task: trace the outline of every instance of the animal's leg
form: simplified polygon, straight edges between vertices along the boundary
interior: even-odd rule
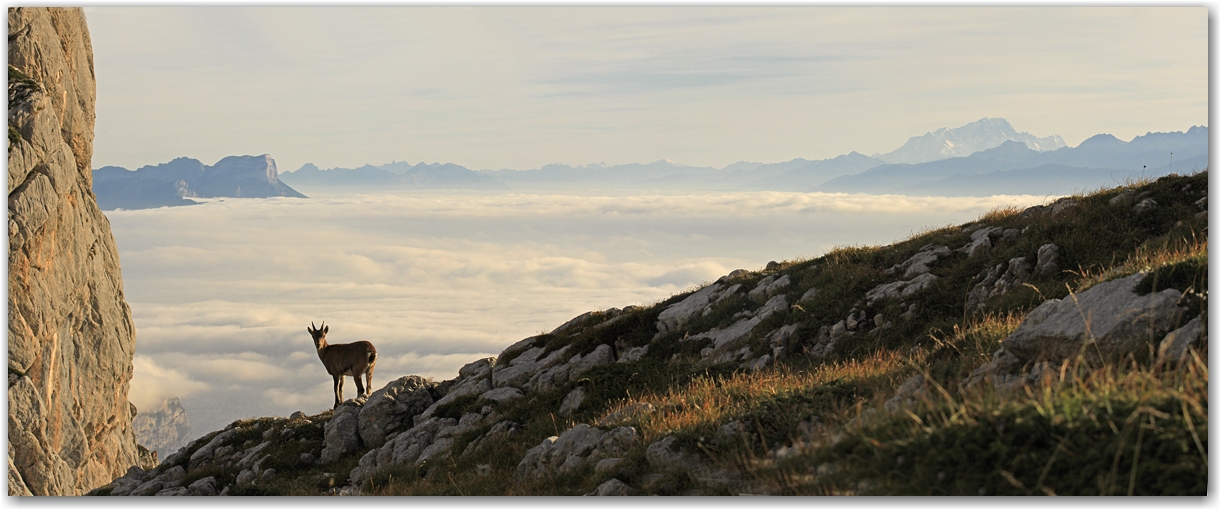
[[[365,395],[364,388],[361,379],[360,374],[354,374],[353,377],[357,390],[357,394],[356,398],[358,398]]]
[[[371,394],[372,388],[372,382],[373,372],[375,367],[375,363],[369,365],[367,371],[365,372],[366,384],[367,391]]]
[[[333,375],[334,383],[334,390],[335,400],[334,407],[336,408],[340,405],[342,401],[342,397],[343,377],[340,375]]]

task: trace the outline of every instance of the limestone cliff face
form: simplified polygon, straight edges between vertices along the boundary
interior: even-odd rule
[[[74,495],[106,483],[141,461],[131,426],[134,408],[127,400],[135,342],[135,326],[124,298],[118,255],[108,221],[98,208],[91,188],[95,87],[90,37],[82,9],[12,8],[8,9],[10,82],[9,91],[9,350],[9,494]]]

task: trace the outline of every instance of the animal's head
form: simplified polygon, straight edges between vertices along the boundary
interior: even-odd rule
[[[311,326],[306,329],[311,335],[315,344],[315,348],[321,348],[321,347],[325,340],[325,336],[330,328],[323,322],[322,327],[318,329],[311,321]]]

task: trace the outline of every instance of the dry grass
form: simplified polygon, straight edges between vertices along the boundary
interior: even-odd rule
[[[990,224],[997,223],[1016,217],[1025,209],[1014,205],[997,207],[983,214],[977,222]]]
[[[739,372],[727,377],[700,377],[683,386],[658,395],[644,395],[626,399],[606,412],[607,415],[625,407],[642,403],[649,403],[656,409],[652,412],[637,416],[631,424],[636,425],[647,443],[668,434],[704,431],[765,407],[767,402],[809,392],[813,388],[833,383],[858,386],[871,392],[892,389],[894,382],[912,369],[905,356],[895,352],[882,352],[866,359],[820,365],[808,370],[795,370],[783,364],[776,369],[753,373]]]
[[[1180,369],[1167,370],[1140,364],[1113,365],[1089,372],[1075,369],[1077,362],[1065,362],[1057,372],[1048,372],[1040,382],[1012,392],[968,391],[953,395],[941,389],[923,398],[918,407],[892,414],[874,413],[837,430],[838,438],[778,467],[756,472],[783,493],[998,494],[1154,494],[1192,491],[1206,485],[1208,372],[1205,353],[1192,352],[1191,359]]]
[[[1201,238],[1193,232],[1189,238],[1180,238],[1165,245],[1157,243],[1150,243],[1139,246],[1126,260],[1108,267],[1099,267],[1093,270],[1079,270],[1074,272],[1079,278],[1072,289],[1076,294],[1097,284],[1131,275],[1140,272],[1152,272],[1158,268],[1194,260],[1207,260],[1208,241],[1205,236]]]

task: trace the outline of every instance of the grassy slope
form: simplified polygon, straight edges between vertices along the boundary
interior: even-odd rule
[[[553,391],[511,401],[497,408],[506,418],[523,424],[515,434],[474,454],[459,454],[487,428],[458,437],[452,458],[380,473],[363,487],[365,495],[578,495],[615,476],[643,494],[724,494],[750,492],[781,494],[1206,494],[1207,479],[1207,367],[1205,350],[1180,369],[1160,369],[1141,354],[1092,371],[1070,361],[1032,387],[1001,394],[987,388],[963,388],[962,379],[988,359],[1028,312],[1046,299],[1064,298],[1096,283],[1139,271],[1156,271],[1155,286],[1193,289],[1191,307],[1206,310],[1207,218],[1194,203],[1206,195],[1207,173],[1129,186],[1140,196],[1156,199],[1157,209],[1141,214],[1108,203],[1126,187],[1074,198],[1079,205],[1058,215],[1024,215],[1017,209],[992,211],[976,223],[1024,230],[973,259],[958,251],[934,264],[935,284],[905,300],[878,308],[893,325],[874,334],[857,334],[841,341],[826,359],[805,354],[818,328],[841,321],[872,287],[897,279],[883,272],[931,243],[959,247],[969,242],[968,224],[924,232],[887,247],[842,247],[816,259],[782,263],[734,278],[748,290],[767,275],[788,275],[794,283],[783,291],[791,304],[815,286],[821,293],[789,312],[774,314],[756,328],[749,341],[757,356],[770,351],[764,335],[784,325],[802,324],[783,362],[754,373],[729,365],[710,366],[697,362],[702,341],[679,341],[682,337],[734,323],[733,314],[762,307],[741,292],[680,329],[654,340],[658,313],[685,293],[655,305],[632,309],[612,325],[566,338],[543,336],[537,341],[553,350],[573,342],[572,354],[587,352],[604,343],[623,349],[652,343],[642,361],[598,367]],[[511,477],[526,450],[578,423],[594,423],[614,410],[645,402],[656,409],[628,420],[645,438],[614,472],[595,476],[590,466],[574,474],[521,483]],[[982,270],[1021,255],[1035,261],[1038,248],[1048,242],[1061,246],[1061,271],[991,300],[985,313],[965,314],[966,296]],[[725,485],[697,485],[684,475],[651,471],[644,452],[648,443],[672,434],[682,448],[736,474],[741,482]],[[332,485],[320,468],[281,462],[281,479],[259,489],[264,494],[321,494]],[[924,373],[933,389],[915,396],[916,405],[895,412],[879,411],[905,380]],[[557,416],[560,402],[577,384],[586,388],[586,402],[570,419]],[[482,405],[466,397],[437,412],[456,416]],[[338,473],[340,486],[363,450],[325,471]],[[318,444],[295,441],[285,459]],[[720,431],[727,423],[740,431],[730,436]],[[917,304],[909,319],[900,317],[910,303]],[[306,436],[320,441],[320,427]],[[609,318],[595,315],[590,324]]]
[[[526,423],[522,434],[486,455],[459,456],[445,464],[407,469],[396,479],[385,476],[371,494],[584,494],[608,478],[587,473],[523,484],[512,483],[511,474],[526,449],[578,422],[592,423],[613,410],[639,402],[650,402],[658,411],[633,419],[647,443],[672,433],[686,449],[743,474],[744,484],[721,489],[696,486],[683,476],[650,473],[641,445],[614,476],[645,493],[673,494],[754,491],[790,494],[868,493],[873,494],[1202,494],[1206,492],[1207,386],[1206,351],[1183,369],[1161,370],[1137,357],[1090,372],[1070,362],[1040,385],[1013,395],[959,388],[959,381],[987,360],[1028,311],[1047,299],[1062,298],[1108,279],[1157,268],[1158,286],[1193,287],[1206,299],[1207,219],[1194,203],[1207,194],[1205,173],[1131,186],[1138,195],[1155,199],[1159,207],[1142,215],[1108,202],[1126,188],[1075,197],[1080,206],[1056,216],[1022,217],[1018,209],[993,211],[980,219],[985,225],[1024,229],[1024,234],[974,259],[959,253],[932,266],[938,282],[908,301],[918,303],[914,317],[875,335],[857,335],[824,360],[798,356],[755,374],[685,361],[683,355],[696,355],[702,345],[676,341],[678,336],[729,325],[735,312],[760,306],[744,298],[733,298],[714,313],[655,343],[644,362],[600,367],[569,385],[507,408],[508,418]],[[891,246],[841,248],[817,259],[787,263],[740,278],[747,288],[769,274],[788,274],[796,283],[785,292],[793,303],[811,286],[822,291],[797,311],[769,318],[755,331],[753,347],[763,352],[765,333],[787,324],[802,323],[806,342],[817,328],[841,320],[866,291],[888,280],[883,271],[931,243],[960,247],[970,239],[960,226],[925,232]],[[966,295],[980,271],[1020,255],[1035,261],[1038,247],[1048,242],[1061,246],[1063,271],[995,299],[984,314],[964,316]],[[652,339],[656,315],[681,294],[604,329],[576,337],[577,350],[588,351],[600,344],[641,345]],[[920,372],[935,381],[936,390],[907,412],[875,412],[903,381]],[[593,403],[565,421],[554,416],[560,400],[576,383],[587,385]],[[741,422],[749,432],[732,441],[717,431],[728,422]],[[886,316],[899,316],[905,309],[881,309]]]

